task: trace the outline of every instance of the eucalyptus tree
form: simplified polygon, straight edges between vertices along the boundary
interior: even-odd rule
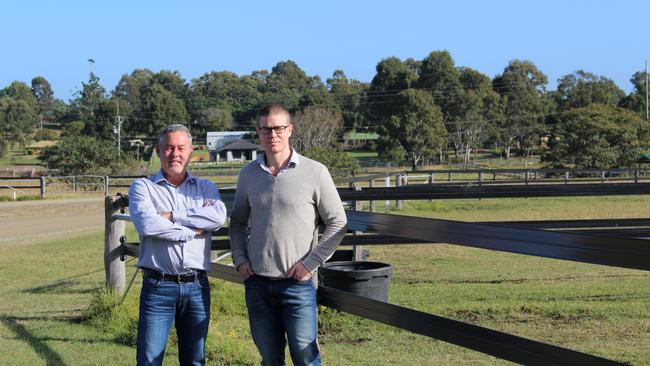
[[[380,138],[378,144],[380,156],[395,161],[406,159],[410,161],[413,169],[424,159],[434,157],[446,146],[447,132],[444,126],[442,113],[428,92],[415,89],[407,89],[398,93],[394,98],[395,105],[393,111],[384,121],[379,128]]]
[[[485,141],[489,139],[496,126],[504,121],[503,110],[499,94],[492,89],[492,83],[490,77],[470,68],[463,67],[458,69],[458,79],[463,88],[462,100],[459,104],[459,115],[449,129],[449,138],[463,158],[464,163],[469,162],[472,152],[478,151]]]
[[[55,100],[51,84],[43,77],[39,76],[32,79],[31,84],[31,89],[32,93],[36,99],[37,104],[37,108],[39,128],[42,129],[44,122],[51,122],[55,117]]]
[[[648,82],[647,76],[645,71],[639,71],[634,74],[630,80],[634,88],[630,94],[621,99],[619,106],[638,112],[642,117],[647,117],[647,87],[646,83]]]
[[[581,169],[590,168],[602,169],[632,166],[640,156],[648,137],[649,122],[642,119],[637,113],[621,108],[598,104],[591,104],[585,107],[575,108],[561,113],[558,117],[549,140],[549,150],[544,158],[552,167],[569,167]]]
[[[367,92],[367,112],[368,124],[375,129],[386,122],[389,117],[393,114],[393,111],[399,109],[398,94],[407,89],[414,87],[418,79],[418,71],[417,62],[413,60],[402,61],[396,57],[390,57],[380,61],[376,67],[376,73],[371,82]]]
[[[354,79],[348,79],[343,70],[335,70],[331,78],[327,79],[327,87],[341,109],[343,116],[343,123],[346,129],[357,129],[366,126],[364,108],[367,101],[366,91],[369,85]]]
[[[579,69],[578,71],[564,76],[558,80],[557,92],[554,95],[560,111],[583,107],[596,103],[611,106],[617,106],[621,100],[625,95],[624,91],[617,86],[611,79],[593,74]]]
[[[551,105],[548,100],[546,90],[547,76],[543,73],[530,61],[515,60],[510,62],[501,75],[494,78],[493,83],[493,89],[500,94],[504,109],[504,119],[496,126],[495,137],[502,147],[506,158],[509,158],[513,147],[518,147],[523,153],[529,153],[531,149],[539,145],[542,136],[546,134],[544,121],[550,111]]]

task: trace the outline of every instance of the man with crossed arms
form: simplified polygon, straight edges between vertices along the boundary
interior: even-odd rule
[[[215,231],[225,223],[226,210],[216,186],[208,180],[196,178],[187,171],[192,151],[192,138],[188,129],[179,123],[166,128],[161,134],[156,148],[161,161],[161,169],[153,176],[136,180],[129,189],[129,209],[132,220],[140,236],[140,248],[138,266],[143,272],[137,340],[137,365],[161,365],[169,333],[174,322],[178,337],[179,361],[180,365],[205,365],[205,344],[210,318],[210,292],[206,272],[210,270],[211,231]]]

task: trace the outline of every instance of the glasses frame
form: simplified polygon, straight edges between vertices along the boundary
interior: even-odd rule
[[[258,127],[258,130],[259,134],[267,136],[274,132],[277,134],[275,135],[281,135],[285,132],[288,127],[292,125],[292,123],[288,123],[287,125],[270,127]]]

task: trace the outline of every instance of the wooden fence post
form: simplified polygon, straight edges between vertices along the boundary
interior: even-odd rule
[[[46,192],[45,189],[45,177],[40,176],[40,197],[42,198],[44,197]]]
[[[371,212],[375,212],[376,210],[376,202],[373,200],[371,200],[369,204],[369,211]],[[372,188],[374,187],[374,179],[370,179],[369,182],[369,187]]]
[[[108,196],[109,186],[109,176],[104,176],[104,190],[105,196]]]
[[[363,246],[361,245],[353,245],[353,261],[362,261],[363,259]],[[354,204],[354,211],[362,211],[363,209],[362,201],[355,201]],[[360,186],[355,185],[354,190],[358,192],[362,189]],[[359,231],[355,231],[354,230],[353,235],[359,235],[362,233]]]
[[[401,174],[396,174],[395,177],[395,187],[401,187],[402,183]],[[396,200],[396,209],[402,209],[403,205],[402,200]]]
[[[390,175],[388,174],[386,174],[385,179],[385,187],[389,188],[390,186]],[[386,200],[385,203],[385,213],[389,213],[390,209],[390,200]]]
[[[120,211],[122,207],[122,197],[110,196],[105,196],[105,227],[104,260],[106,283],[107,288],[118,294],[123,292],[125,287],[125,265],[121,258],[122,253],[120,239],[125,233],[125,221],[121,220],[113,220],[112,216]]]

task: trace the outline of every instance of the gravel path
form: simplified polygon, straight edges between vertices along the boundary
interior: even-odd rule
[[[37,237],[49,237],[64,234],[79,233],[91,231],[104,230],[104,197],[92,197],[94,198],[50,200],[41,200],[17,202],[0,202],[0,244],[9,241],[20,241]]]

